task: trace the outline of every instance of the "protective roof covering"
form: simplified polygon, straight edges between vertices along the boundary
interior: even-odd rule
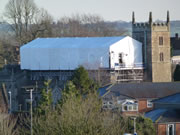
[[[151,119],[153,122],[161,123],[176,122],[180,122],[180,114],[179,116],[180,110],[170,109],[156,109],[154,110],[153,110],[149,112],[147,112],[144,116]]]
[[[156,103],[160,103],[163,104],[161,103],[168,104],[166,103],[171,104],[179,104],[180,106],[180,93],[176,93],[176,94],[165,97],[152,101]]]
[[[120,45],[122,46],[126,46],[129,44],[134,44],[134,48],[133,46],[130,46],[134,49],[138,50],[137,46],[135,46],[141,44],[141,43],[127,36],[123,36],[119,37],[81,37],[59,38],[39,38],[32,41],[26,44],[20,48],[21,68],[21,69],[36,70],[73,70],[76,68],[80,65],[82,65],[90,69],[96,69],[100,67],[101,65],[104,69],[109,67],[109,56],[110,46],[118,46],[121,44],[115,44],[118,42],[122,40],[123,40],[123,44]],[[139,62],[143,62],[141,56],[139,59],[135,58],[134,60]],[[124,40],[126,40],[125,44],[124,45]],[[138,57],[137,55],[138,58],[139,54],[137,51]]]
[[[118,37],[84,37],[86,38],[77,37],[71,38],[73,37],[57,38],[38,38],[27,44],[22,47],[23,48],[56,48],[95,48],[108,47],[114,43],[124,38],[125,38],[125,36],[122,36]]]

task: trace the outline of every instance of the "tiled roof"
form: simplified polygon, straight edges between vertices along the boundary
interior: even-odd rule
[[[174,94],[180,92],[180,83],[171,82],[167,83],[146,83],[142,82],[144,83],[125,83],[115,84],[110,88],[108,89],[104,95],[108,95],[115,96],[123,95],[129,97],[137,99],[144,98],[151,98],[157,99],[155,98],[160,98]]]

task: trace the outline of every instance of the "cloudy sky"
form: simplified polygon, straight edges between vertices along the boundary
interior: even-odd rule
[[[160,20],[165,20],[166,18],[166,13],[168,9],[170,12],[170,16],[171,20],[180,20],[180,0],[34,0],[38,7],[44,8],[49,11],[49,12],[56,20],[64,16],[70,16],[73,14],[78,13],[80,14],[85,13],[96,14],[102,16],[105,20],[112,21],[118,20],[131,21],[131,17],[132,11],[135,11],[136,19],[138,21],[147,21],[148,17],[149,11],[153,11],[153,19],[155,20],[159,19]],[[8,1],[9,0],[0,0],[0,17],[2,14],[5,6]]]

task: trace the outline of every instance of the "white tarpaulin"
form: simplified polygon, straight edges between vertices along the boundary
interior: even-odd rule
[[[109,68],[110,64],[112,69],[114,66],[118,61],[119,53],[123,53],[124,57],[123,58],[124,65],[131,66],[137,63],[142,63],[142,44],[139,42],[127,36],[126,37],[122,36],[123,37],[86,37],[80,38],[82,37],[76,38],[39,38],[32,41],[26,44],[20,48],[21,69],[34,70],[73,70],[80,65],[84,66],[88,69]]]

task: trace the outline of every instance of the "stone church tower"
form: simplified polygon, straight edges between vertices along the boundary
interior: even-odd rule
[[[145,66],[144,77],[145,81],[158,82],[171,82],[172,78],[171,71],[171,58],[170,51],[171,53],[170,40],[170,25],[169,12],[167,12],[167,21],[164,23],[153,23],[152,18],[152,14],[150,11],[149,17],[149,21],[146,23],[136,23],[135,20],[135,16],[133,11],[132,22],[132,37],[137,40],[143,43],[143,61]]]

